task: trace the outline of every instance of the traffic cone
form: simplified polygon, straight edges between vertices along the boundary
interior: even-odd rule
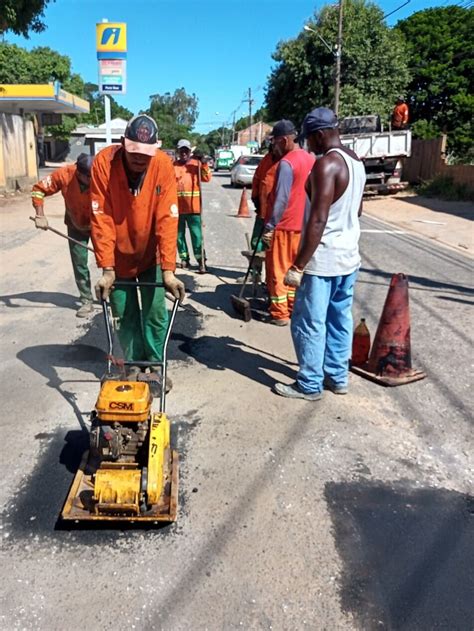
[[[351,367],[352,372],[382,385],[389,386],[395,386],[410,383],[424,378],[426,374],[412,368],[411,361],[410,326],[408,287],[408,278],[403,274],[396,274],[392,276],[389,289],[368,361],[360,367],[355,365]]]
[[[251,217],[248,206],[247,197],[247,190],[244,186],[242,193],[239,206],[238,213],[236,216],[240,218],[249,218]]]

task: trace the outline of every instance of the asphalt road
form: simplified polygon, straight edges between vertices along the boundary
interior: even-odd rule
[[[16,201],[1,208],[2,268],[0,307],[2,429],[0,491],[2,515],[1,629],[301,629],[341,629],[465,630],[474,628],[473,594],[474,529],[472,409],[472,260],[418,237],[385,232],[386,226],[369,217],[363,220],[363,261],[354,304],[354,317],[365,317],[374,335],[392,273],[403,272],[409,276],[413,363],[429,375],[425,381],[389,390],[351,375],[350,392],[345,398],[326,393],[322,402],[287,401],[271,393],[274,380],[292,381],[296,366],[289,332],[254,320],[247,324],[233,317],[228,297],[239,289],[236,279],[244,273],[245,232],[251,231],[252,220],[235,219],[241,191],[228,188],[228,175],[218,174],[205,189],[206,248],[213,273],[202,277],[191,271],[183,274],[195,312],[180,312],[171,347],[171,375],[175,384],[168,401],[168,412],[174,424],[173,437],[182,457],[178,524],[157,530],[62,529],[56,521],[87,438],[88,414],[95,402],[104,365],[105,340],[99,308],[88,322],[74,318],[76,304],[66,243],[53,235],[35,231],[28,220],[29,201]],[[51,220],[60,229],[62,211],[60,198],[47,201]]]

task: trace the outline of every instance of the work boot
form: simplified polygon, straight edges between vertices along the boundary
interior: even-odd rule
[[[281,396],[288,398],[301,399],[309,401],[317,401],[322,399],[322,392],[305,393],[299,389],[298,385],[295,381],[295,383],[288,385],[280,383],[276,383],[274,386],[274,391]]]
[[[177,267],[181,269],[189,269],[190,267],[190,265],[189,260],[181,260],[181,262],[177,264]]]
[[[84,302],[81,306],[77,311],[76,313],[76,317],[80,318],[84,318],[90,315],[93,311],[93,306],[92,302]]]
[[[325,377],[323,384],[324,388],[338,395],[344,395],[348,393],[348,388],[347,384],[335,384],[329,377]]]
[[[200,261],[199,264],[198,273],[201,274],[206,274],[208,271],[206,265],[207,264],[203,261]]]
[[[267,321],[267,323],[280,327],[288,326],[290,323],[290,319],[278,319],[272,318],[270,317]]]

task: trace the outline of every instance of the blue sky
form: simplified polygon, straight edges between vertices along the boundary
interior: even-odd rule
[[[232,111],[239,107],[237,118],[247,113],[248,104],[240,104],[248,87],[252,88],[255,100],[254,109],[262,105],[266,80],[273,63],[271,57],[278,41],[294,37],[309,17],[326,2],[311,0],[56,0],[45,11],[46,32],[31,35],[29,40],[8,34],[6,40],[28,48],[35,46],[49,46],[72,59],[73,70],[88,81],[97,82],[97,63],[95,49],[95,24],[105,18],[111,21],[126,22],[128,30],[127,94],[116,99],[134,112],[147,107],[149,94],[172,92],[183,86],[189,94],[193,92],[199,97],[199,118],[195,129],[204,133],[230,120]],[[410,0],[409,4],[386,20],[391,24],[423,8],[447,5],[449,0]],[[398,7],[406,0],[384,0],[379,3],[386,14]]]

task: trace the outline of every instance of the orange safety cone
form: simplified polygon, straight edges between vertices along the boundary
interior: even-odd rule
[[[351,364],[351,366],[360,366],[366,363],[368,360],[370,349],[370,333],[365,323],[365,318],[361,318],[360,322],[355,329],[353,336]]]
[[[408,287],[408,278],[403,274],[396,274],[392,278],[386,300],[368,361],[361,366],[351,365],[352,372],[385,386],[394,386],[406,384],[425,378],[426,374],[412,368],[411,361],[410,326]]]
[[[236,216],[240,218],[249,218],[251,217],[248,206],[247,197],[247,190],[244,186],[242,193],[239,206],[238,213]]]

